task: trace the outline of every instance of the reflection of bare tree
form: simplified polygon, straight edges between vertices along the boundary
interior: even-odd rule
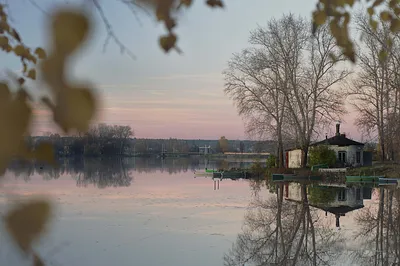
[[[101,161],[97,160],[91,160],[85,161],[84,171],[79,173],[72,177],[77,181],[77,186],[81,187],[85,187],[91,184],[95,184],[98,188],[113,187],[127,187],[131,185],[132,177],[132,173],[126,170],[126,162],[120,158],[118,159]]]
[[[381,187],[377,190],[379,193],[379,199],[378,206],[372,205],[360,211],[356,218],[356,222],[358,226],[356,237],[361,243],[363,243],[359,250],[353,252],[354,258],[354,262],[358,262],[363,265],[400,265],[400,190],[389,189]]]
[[[306,185],[302,185],[301,193],[302,201],[298,202],[284,200],[283,194],[283,185],[276,185],[276,197],[270,198],[265,200],[260,197],[260,193],[255,193],[248,212],[246,215],[242,233],[238,235],[237,239],[231,250],[224,257],[225,265],[229,266],[256,265],[328,265],[334,260],[336,255],[341,249],[339,233],[332,229],[328,228],[318,221],[318,217],[315,211],[311,210],[308,201],[306,190]]]

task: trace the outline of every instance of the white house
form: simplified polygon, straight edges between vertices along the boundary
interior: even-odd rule
[[[345,134],[340,134],[340,126],[339,122],[336,126],[336,132],[335,136],[326,139],[312,144],[311,143],[310,147],[320,145],[328,145],[330,149],[335,151],[338,163],[339,163],[345,166],[362,166],[364,163],[363,153],[364,149],[364,144],[347,138]],[[301,168],[302,150],[299,148],[295,148],[286,150],[286,168]]]
[[[336,227],[340,227],[340,217],[346,215],[346,213],[359,209],[364,207],[363,200],[371,198],[371,193],[363,188],[350,187],[346,187],[331,185],[326,185],[322,186],[318,186],[324,189],[331,189],[335,192],[335,197],[333,201],[326,203],[310,202],[310,206],[320,209],[324,211],[326,215],[330,213],[336,216]],[[284,199],[297,202],[302,202],[301,188],[301,184],[292,182],[285,184],[284,191]],[[309,195],[309,187],[307,187],[307,195]]]

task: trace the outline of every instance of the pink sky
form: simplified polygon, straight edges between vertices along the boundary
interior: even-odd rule
[[[111,124],[130,125],[135,131],[135,136],[139,138],[166,138],[173,137],[190,139],[194,138],[215,139],[223,135],[230,139],[246,139],[244,132],[244,123],[238,115],[233,103],[223,92],[223,76],[219,74],[205,74],[196,76],[158,77],[164,80],[165,84],[179,82],[179,80],[195,84],[199,88],[183,90],[171,88],[165,89],[155,89],[149,84],[149,88],[131,85],[100,85],[98,90],[102,101],[102,105],[99,111],[99,115],[96,121]],[[34,129],[39,134],[48,131],[55,131],[48,110],[39,109],[35,111],[36,116]],[[352,138],[360,140],[360,134],[353,124],[354,114],[350,113],[342,119],[341,132],[348,134]],[[334,133],[334,123],[326,132]],[[118,91],[110,90],[118,86]]]
[[[121,54],[117,45],[111,41],[106,51],[103,51],[106,35],[104,24],[98,14],[94,12],[95,31],[90,40],[70,64],[70,76],[75,79],[95,82],[103,103],[97,121],[112,124],[130,125],[134,129],[136,137],[161,138],[189,138],[216,139],[223,135],[230,139],[245,139],[244,124],[238,115],[232,101],[223,93],[224,83],[222,72],[227,66],[227,62],[233,54],[247,47],[249,32],[259,25],[265,25],[268,19],[280,17],[284,13],[293,12],[310,18],[316,1],[281,0],[277,1],[253,0],[251,5],[244,5],[242,1],[230,0],[225,10],[211,10],[204,5],[204,1],[194,1],[194,6],[188,11],[183,13],[177,31],[179,38],[179,46],[184,52],[181,56],[175,52],[165,54],[158,45],[158,37],[166,32],[164,27],[155,22],[153,17],[139,13],[140,24],[125,5],[114,2],[103,1],[105,13],[120,39],[137,57],[134,61],[125,54]],[[29,46],[46,46],[48,33],[44,24],[48,17],[34,7],[26,8],[27,3],[19,1],[10,1],[14,23]],[[37,110],[33,130],[38,134],[55,129],[48,113],[44,110]],[[5,53],[0,55],[0,69],[21,69],[20,63],[16,57]],[[360,136],[352,122],[353,115],[347,115],[341,130],[357,140]],[[64,3],[64,0],[40,0],[41,9],[48,9],[55,4]],[[70,0],[80,4],[82,0]]]

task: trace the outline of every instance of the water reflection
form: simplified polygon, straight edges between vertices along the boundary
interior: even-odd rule
[[[240,168],[250,167],[251,162],[216,160],[211,160],[200,157],[194,157],[190,158],[163,159],[151,158],[104,158],[100,159],[92,158],[80,158],[60,160],[56,167],[33,162],[21,161],[12,163],[8,169],[16,178],[22,179],[28,182],[34,174],[41,176],[45,180],[57,179],[65,175],[69,175],[75,180],[78,187],[85,187],[89,185],[94,185],[99,188],[114,187],[125,187],[130,186],[133,181],[134,172],[139,173],[155,173],[156,171],[172,175],[182,172],[188,172],[193,173],[195,170],[207,168],[214,169],[223,167],[228,169],[233,167]]]
[[[251,184],[254,193],[248,209],[243,226],[243,230],[238,236],[230,251],[224,257],[224,263],[229,266],[258,265],[399,265],[400,261],[400,207],[400,190],[395,186],[378,186],[374,188],[370,186],[338,184],[308,184],[292,182],[288,183],[261,183],[254,180]],[[347,229],[355,226],[353,230],[341,230],[341,218],[350,214],[354,216],[353,220],[345,220]],[[264,189],[274,193],[264,193]],[[367,207],[364,202],[369,202]]]
[[[356,217],[356,222],[358,226],[356,237],[364,248],[353,252],[354,261],[364,265],[400,265],[400,207],[400,189],[395,189],[380,188],[375,191],[379,198],[378,203],[363,209]]]

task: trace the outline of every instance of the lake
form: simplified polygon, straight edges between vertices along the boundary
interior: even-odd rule
[[[107,266],[115,264],[119,266],[132,265],[198,266],[211,265],[291,265],[295,260],[297,265],[398,265],[400,256],[399,242],[400,238],[400,191],[396,188],[330,185],[308,185],[293,183],[278,185],[260,181],[222,179],[213,181],[211,177],[194,177],[194,170],[207,168],[232,167],[247,167],[249,162],[239,162],[215,161],[197,158],[164,159],[126,158],[122,160],[108,159],[62,160],[57,168],[36,164],[12,164],[3,181],[2,212],[6,211],[9,200],[20,199],[35,195],[48,195],[57,203],[55,217],[47,233],[35,247],[49,265],[86,265]],[[33,265],[16,248],[1,224],[0,265]],[[308,195],[307,204],[301,200],[301,195]]]
[[[241,228],[244,212],[251,195],[251,191],[247,181],[239,181],[225,180],[220,183],[219,190],[214,190],[213,182],[210,178],[200,177],[194,178],[193,170],[208,168],[223,164],[222,162],[210,162],[203,159],[168,159],[164,160],[135,158],[122,160],[108,160],[63,161],[58,169],[53,169],[39,165],[15,165],[8,171],[3,187],[4,193],[2,199],[3,207],[8,197],[39,195],[48,195],[57,202],[57,214],[50,231],[40,244],[40,252],[50,265],[101,265],[108,266],[116,263],[120,266],[127,265],[222,265],[224,254],[231,246]],[[1,240],[0,257],[1,265],[23,265],[19,253],[3,232]],[[240,166],[240,163],[234,163],[230,165]]]

